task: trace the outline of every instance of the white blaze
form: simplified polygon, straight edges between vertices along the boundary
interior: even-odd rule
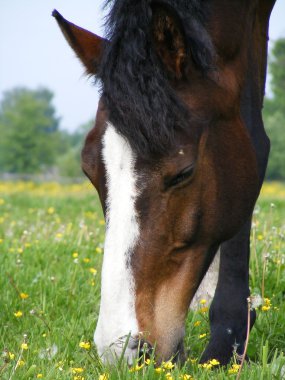
[[[136,174],[134,169],[135,159],[134,155],[127,140],[117,133],[112,124],[108,123],[103,139],[103,149],[102,153],[107,179],[107,205],[106,236],[102,271],[101,300],[99,317],[94,337],[99,355],[103,355],[103,359],[111,361],[121,354],[128,334],[134,335],[138,334],[138,327],[135,310],[135,296],[134,281],[130,264],[130,256],[139,236],[139,229],[135,207],[135,202],[137,194],[136,183]],[[131,347],[131,340],[125,353],[130,363],[137,352],[137,347]]]
[[[210,266],[193,298],[191,302],[190,308],[193,310],[198,310],[200,306],[201,299],[206,299],[208,305],[213,299],[217,285],[219,273],[220,259],[220,248],[219,248]]]

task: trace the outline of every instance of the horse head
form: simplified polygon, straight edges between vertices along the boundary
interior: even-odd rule
[[[109,361],[123,352],[130,363],[144,342],[149,347],[155,347],[158,360],[166,360],[173,356],[183,360],[183,343],[185,320],[190,303],[221,243],[234,235],[250,217],[258,192],[258,179],[256,157],[250,138],[240,114],[240,97],[246,64],[244,52],[253,4],[243,1],[237,7],[245,24],[240,23],[233,9],[225,3],[229,19],[223,27],[218,17],[223,17],[219,6],[206,12],[194,2],[178,2],[184,5],[179,8],[171,1],[143,1],[117,0],[110,14],[108,39],[104,39],[72,24],[55,11],[54,14],[67,40],[85,67],[88,74],[94,75],[102,82],[102,94],[97,113],[95,126],[88,134],[82,154],[82,168],[98,192],[106,220],[106,235],[103,264],[100,312],[94,338],[99,354]],[[236,32],[231,36],[228,28],[230,22]]]

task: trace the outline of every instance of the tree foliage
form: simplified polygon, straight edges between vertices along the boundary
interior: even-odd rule
[[[85,137],[87,133],[92,127],[95,122],[91,121],[79,126],[76,131],[72,133],[66,134],[66,138],[69,142],[69,149],[62,155],[58,157],[57,162],[57,166],[60,174],[65,177],[80,177],[84,175],[81,169],[81,152],[83,145]]]
[[[59,121],[55,113],[55,109],[52,103],[53,95],[49,90],[42,88],[35,90],[30,90],[23,88],[17,88],[5,93],[0,106],[0,171],[14,173],[37,173],[49,167],[53,166],[59,146],[59,134],[58,129],[59,125]]]
[[[263,115],[266,129],[271,141],[271,150],[267,172],[267,178],[271,180],[285,180],[285,38],[281,38],[276,41],[271,51],[269,62],[269,71],[271,75],[271,80],[270,87],[272,94],[272,96],[265,99]]]

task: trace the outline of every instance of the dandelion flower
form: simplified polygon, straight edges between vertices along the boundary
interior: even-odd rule
[[[20,292],[20,298],[22,299],[26,299],[30,296],[26,293],[22,292],[21,294]]]
[[[42,373],[38,373],[37,376],[37,378],[43,378],[43,374]]]
[[[199,364],[198,367],[201,368],[207,369],[207,370],[212,368],[212,364],[208,362],[207,363]]]
[[[8,355],[10,360],[14,360],[15,356],[15,354],[11,352],[8,352]]]
[[[99,379],[97,380],[108,380],[109,376],[108,374],[104,373],[100,375],[99,374]]]
[[[54,207],[49,207],[47,211],[47,213],[51,215],[51,213],[52,215],[55,211]]]
[[[201,299],[200,302],[201,305],[205,305],[207,302],[207,300],[205,299]]]
[[[266,311],[265,312],[270,310],[271,307],[269,306],[264,305],[263,307],[262,305],[262,311]]]
[[[199,339],[204,339],[202,338],[206,337],[207,334],[205,332],[204,334],[200,334],[199,337]]]
[[[28,350],[28,344],[26,343],[22,343],[21,346],[22,349],[24,350]]]
[[[89,263],[90,261],[90,259],[88,258],[83,258],[83,262],[85,263]]]
[[[72,373],[75,374],[82,373],[84,370],[84,368],[80,367],[73,367],[72,369]]]
[[[210,363],[212,366],[216,366],[220,365],[220,362],[218,360],[214,359],[212,359],[211,361],[210,359]]]
[[[97,274],[97,270],[94,268],[89,268],[89,272],[91,273],[95,276]]]
[[[20,367],[25,365],[25,361],[23,360],[19,360],[17,363],[16,368]]]
[[[19,318],[23,316],[22,310],[21,312],[20,310],[16,312],[15,311],[14,316],[17,318]]]
[[[79,343],[79,347],[84,349],[88,350],[92,347],[91,346],[90,342],[87,342],[83,341]]]
[[[138,365],[138,364],[134,366],[135,367],[130,368],[129,372],[131,373],[140,371],[144,366],[144,364]]]
[[[198,327],[201,323],[202,322],[198,320],[198,322],[197,320],[194,324],[194,327]]]
[[[78,256],[78,254],[79,253],[75,252],[72,254],[73,258],[77,258]]]
[[[100,247],[96,247],[95,251],[97,252],[95,253],[100,253],[98,254],[102,253],[102,248]]]
[[[232,366],[228,371],[229,374],[234,374],[238,372],[240,367],[240,365],[238,364],[233,364]]]
[[[163,368],[169,370],[174,368],[174,364],[170,361],[166,361],[168,362],[163,362],[162,365]]]

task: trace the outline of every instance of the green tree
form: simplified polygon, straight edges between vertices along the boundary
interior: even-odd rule
[[[57,166],[61,175],[67,177],[84,177],[83,173],[81,169],[81,152],[85,138],[88,132],[92,127],[94,125],[94,121],[90,121],[82,125],[78,128],[72,133],[65,132],[65,141],[69,141],[69,149],[62,155],[58,157],[57,162]]]
[[[273,180],[278,179],[285,180],[285,38],[281,38],[276,41],[270,53],[269,66],[269,71],[271,75],[271,80],[270,87],[272,95],[271,97],[265,99],[263,113],[266,130],[271,141],[271,150],[267,172],[267,179]]]
[[[24,88],[16,88],[6,92],[0,105],[0,171],[14,173],[36,173],[45,170],[50,167],[55,163],[57,153],[59,149],[59,120],[56,116],[54,106],[52,105],[53,93],[45,88],[40,88],[36,90],[31,90]]]

